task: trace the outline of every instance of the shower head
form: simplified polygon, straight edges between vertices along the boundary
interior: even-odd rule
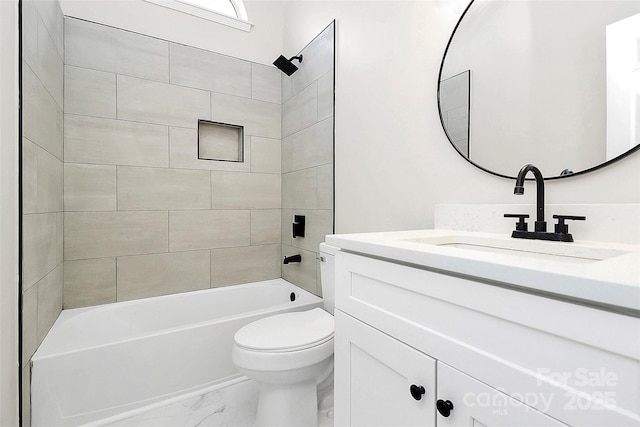
[[[287,59],[281,54],[273,63],[274,65],[288,76],[291,76],[294,72],[298,70],[298,67],[292,63],[292,59],[297,59],[301,64],[303,57],[302,55],[292,57],[291,59]]]

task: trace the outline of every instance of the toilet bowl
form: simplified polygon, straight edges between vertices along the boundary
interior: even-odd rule
[[[318,384],[326,384],[333,374],[334,310],[333,288],[334,256],[337,249],[322,243],[320,247],[321,259],[321,281],[323,293],[324,307],[300,312],[285,313],[261,319],[243,327],[235,334],[232,355],[232,360],[241,373],[259,383],[261,387],[255,427],[318,427]]]

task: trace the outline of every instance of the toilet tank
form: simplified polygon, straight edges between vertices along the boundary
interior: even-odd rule
[[[324,304],[324,309],[329,313],[334,314],[335,300],[335,254],[339,249],[333,246],[328,245],[325,243],[320,243],[320,263],[321,269],[320,269],[322,293]]]

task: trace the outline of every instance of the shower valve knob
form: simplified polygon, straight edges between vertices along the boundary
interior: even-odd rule
[[[303,215],[294,215],[294,221],[292,224],[292,236],[293,238],[300,237],[305,237],[305,216]]]

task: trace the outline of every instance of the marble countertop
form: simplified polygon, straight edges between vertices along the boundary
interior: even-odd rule
[[[504,235],[435,229],[387,232],[329,235],[325,238],[327,243],[347,251],[438,271],[477,278],[486,283],[492,283],[626,314],[640,317],[640,246],[597,242],[577,241],[571,243],[516,239]]]

